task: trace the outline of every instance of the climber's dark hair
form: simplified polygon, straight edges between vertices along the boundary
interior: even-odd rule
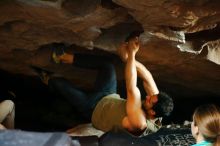
[[[160,93],[158,95],[158,103],[157,101],[156,105],[154,105],[153,109],[156,113],[156,117],[160,117],[169,116],[173,110],[174,106],[173,100],[169,95],[164,92],[160,91]]]

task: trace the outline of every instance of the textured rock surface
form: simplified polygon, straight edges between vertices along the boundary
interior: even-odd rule
[[[220,95],[220,68],[219,41],[215,41],[220,38],[220,3],[218,0],[141,0],[136,1],[132,0],[50,0],[5,0],[0,2],[0,68],[13,73],[19,73],[27,75],[34,75],[28,66],[32,64],[38,65],[60,73],[70,78],[74,78],[71,75],[74,71],[67,66],[54,65],[49,61],[50,51],[46,45],[56,42],[62,42],[68,45],[74,44],[80,46],[90,49],[97,47],[115,54],[116,48],[123,39],[131,32],[135,30],[144,30],[141,36],[142,44],[142,48],[137,58],[146,65],[153,74],[158,84],[166,89],[169,84],[172,89],[167,89],[178,93],[184,94],[187,89],[193,88],[194,93],[189,93],[199,96],[203,93],[197,95],[197,91],[202,91]],[[176,87],[177,85],[182,88],[180,92]],[[198,52],[191,54],[185,52]],[[177,47],[177,45],[189,47]],[[213,62],[206,60],[207,58]]]

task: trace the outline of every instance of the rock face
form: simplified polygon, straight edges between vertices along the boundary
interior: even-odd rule
[[[20,73],[26,75],[34,75],[29,66],[31,63],[55,71],[62,69],[62,74],[72,79],[70,75],[73,71],[66,66],[55,65],[50,62],[50,44],[55,43],[63,43],[68,46],[75,45],[91,50],[96,50],[93,48],[99,48],[111,53],[115,53],[117,47],[125,38],[130,33],[136,30],[143,31],[140,37],[142,43],[140,52],[137,58],[147,66],[154,76],[159,85],[167,90],[182,94],[188,93],[187,89],[193,89],[195,96],[201,96],[196,91],[202,91],[209,92],[213,94],[220,95],[220,45],[219,41],[220,37],[220,2],[217,0],[139,0],[137,1],[131,0],[51,0],[2,0],[0,4],[0,69],[15,73]],[[182,88],[180,93],[176,87],[177,85]],[[168,85],[173,89],[167,89]]]

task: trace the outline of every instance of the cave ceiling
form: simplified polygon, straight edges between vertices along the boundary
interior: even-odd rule
[[[0,0],[0,68],[9,72],[27,75],[34,75],[33,71],[29,68],[30,63],[36,65],[61,73],[71,79],[71,71],[67,66],[54,65],[49,58],[51,52],[46,46],[53,43],[63,43],[68,46],[73,45],[79,46],[83,49],[95,50],[95,48],[99,48],[108,52],[115,54],[116,49],[129,33],[138,30],[144,32],[140,35],[141,45],[141,49],[138,54],[137,59],[146,65],[153,74],[157,82],[168,84],[177,85],[187,88],[193,88],[199,91],[201,90],[220,95],[220,16],[220,0],[121,0]]]

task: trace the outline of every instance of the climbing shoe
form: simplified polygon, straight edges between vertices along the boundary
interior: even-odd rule
[[[62,48],[54,48],[52,51],[52,57],[51,57],[53,62],[57,63],[58,64],[62,62],[60,61],[59,56],[66,54],[65,53],[64,49]]]
[[[51,71],[49,71],[40,67],[34,65],[30,65],[30,67],[40,78],[43,83],[48,84],[48,81],[50,77],[55,73]]]

